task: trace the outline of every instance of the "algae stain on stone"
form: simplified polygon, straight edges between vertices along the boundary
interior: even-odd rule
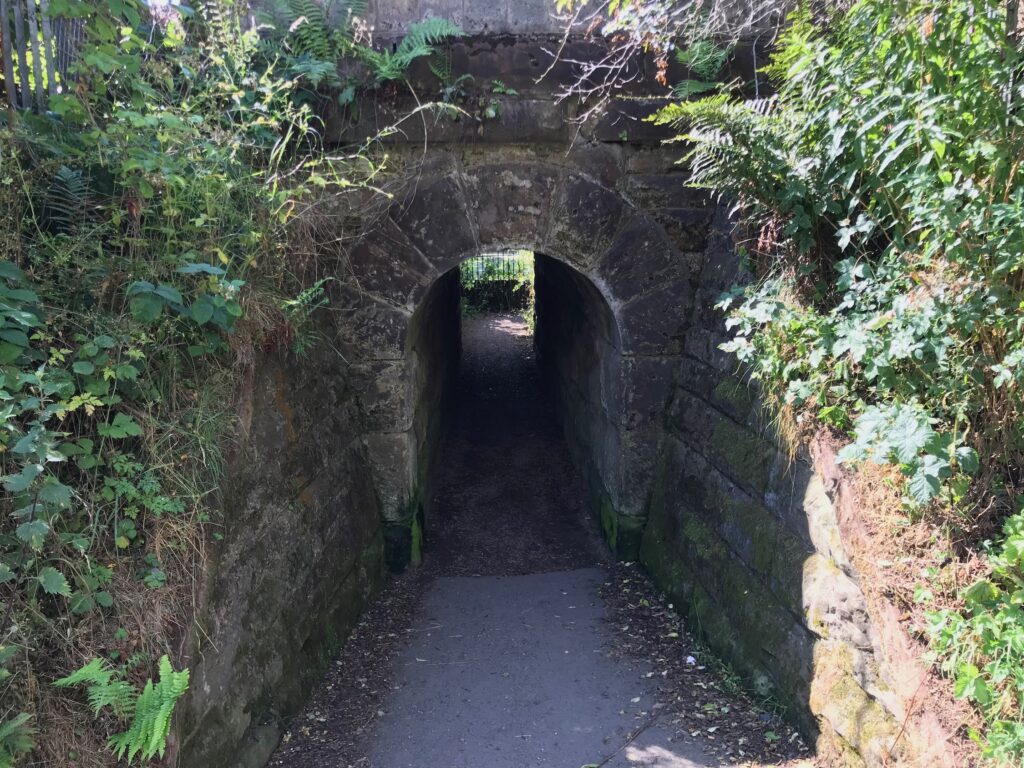
[[[287,387],[287,383],[284,372],[278,368],[273,374],[275,386],[274,397],[275,406],[284,418],[284,423],[287,440],[290,444],[294,444],[298,442],[298,434],[294,426],[294,410],[288,402],[286,397]]]
[[[617,551],[618,537],[618,516],[611,503],[610,499],[606,497],[601,499],[600,514],[600,519],[605,538],[613,552]]]
[[[414,515],[411,528],[411,549],[410,556],[411,564],[416,567],[422,564],[422,553],[423,533],[419,515]]]

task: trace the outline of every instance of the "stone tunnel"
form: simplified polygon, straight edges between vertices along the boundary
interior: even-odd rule
[[[331,302],[318,321],[326,342],[298,360],[274,352],[257,361],[238,396],[239,434],[224,492],[224,540],[215,551],[202,614],[204,634],[193,650],[194,684],[180,728],[184,765],[262,766],[316,680],[390,570],[398,572],[419,560],[422,536],[431,526],[431,485],[459,358],[458,264],[479,254],[525,248],[536,253],[537,353],[556,394],[563,430],[608,545],[618,558],[639,561],[711,644],[760,695],[773,697],[811,739],[823,734],[871,764],[879,764],[906,719],[905,681],[894,681],[839,532],[833,489],[805,457],[793,462],[766,424],[754,392],[719,345],[728,337],[715,304],[721,292],[743,279],[726,206],[688,185],[681,149],[645,119],[666,95],[647,92],[654,77],[640,78],[587,122],[576,121],[588,106],[559,96],[576,75],[572,61],[600,55],[603,44],[574,34],[554,62],[564,31],[543,2],[411,1],[384,6],[373,18],[378,35],[398,37],[411,20],[441,14],[461,23],[469,35],[451,45],[452,70],[480,81],[502,80],[496,119],[411,119],[385,139],[394,184],[387,199],[362,220],[356,244],[320,254]],[[326,139],[339,145],[371,135],[417,107],[415,97],[368,95],[354,124],[328,109]],[[411,87],[424,95],[438,89],[425,66],[410,73]],[[741,47],[730,66],[748,74],[755,63],[749,49]],[[907,753],[926,754],[934,747],[907,736]]]

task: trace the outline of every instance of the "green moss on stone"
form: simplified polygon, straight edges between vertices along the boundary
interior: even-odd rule
[[[713,392],[714,399],[730,407],[739,414],[745,415],[749,412],[753,405],[754,400],[748,387],[731,377],[726,377],[719,382]]]
[[[814,655],[814,679],[809,700],[812,712],[829,723],[830,729],[826,729],[825,735],[837,735],[842,738],[832,740],[831,746],[838,751],[850,751],[870,764],[882,764],[892,758],[899,758],[898,754],[890,756],[890,751],[902,729],[898,721],[861,687],[854,672],[853,650],[849,647],[840,643],[821,642],[816,645]]]
[[[609,498],[605,496],[601,500],[599,509],[600,521],[604,536],[610,548],[613,552],[617,550],[618,536],[618,516],[614,509]]]
[[[756,434],[727,418],[722,417],[717,421],[712,431],[711,444],[715,451],[727,465],[729,474],[740,484],[761,493],[768,488],[771,470],[775,457],[775,449]]]

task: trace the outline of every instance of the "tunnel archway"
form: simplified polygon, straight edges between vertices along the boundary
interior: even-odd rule
[[[544,396],[551,397],[574,461],[586,481],[591,506],[599,515],[609,544],[616,549],[618,533],[612,494],[621,489],[621,416],[629,385],[622,373],[622,342],[618,322],[605,295],[590,279],[566,263],[542,254],[535,254],[535,328],[533,339],[544,387]],[[434,280],[410,318],[405,363],[414,401],[411,436],[416,462],[414,507],[409,510],[412,519],[393,530],[389,555],[392,567],[401,569],[406,551],[412,561],[418,560],[425,529],[430,525],[440,447],[455,408],[453,404],[462,346],[461,340],[459,267],[455,266]],[[477,257],[469,252],[460,263]]]
[[[540,282],[549,284],[547,321],[552,332],[538,331],[541,359],[573,361],[554,366],[561,392],[587,393],[583,398],[562,397],[568,407],[562,409],[571,449],[589,483],[591,499],[610,543],[621,557],[634,557],[638,549],[673,368],[681,357],[701,264],[681,253],[653,213],[636,206],[629,196],[572,167],[550,163],[469,165],[447,154],[417,168],[409,184],[352,251],[336,305],[343,307],[338,337],[348,360],[363,367],[373,382],[363,401],[367,427],[365,441],[386,523],[390,564],[398,569],[415,556],[438,421],[428,414],[441,411],[443,386],[433,374],[450,369],[408,351],[429,342],[422,319],[443,311],[434,307],[461,261],[487,251],[531,250],[542,255]],[[562,300],[576,303],[585,322],[570,321]],[[603,341],[583,343],[572,334],[575,328]]]

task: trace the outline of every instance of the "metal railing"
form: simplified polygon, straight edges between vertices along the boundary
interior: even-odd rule
[[[527,251],[487,254],[468,259],[460,265],[460,277],[463,284],[490,281],[497,282],[527,280],[531,279],[533,275],[533,254]]]
[[[12,109],[34,109],[39,112],[44,111],[50,97],[62,91],[70,81],[69,72],[85,34],[84,19],[51,18],[48,7],[48,0],[0,0],[0,52],[2,56],[2,90],[6,106]]]

